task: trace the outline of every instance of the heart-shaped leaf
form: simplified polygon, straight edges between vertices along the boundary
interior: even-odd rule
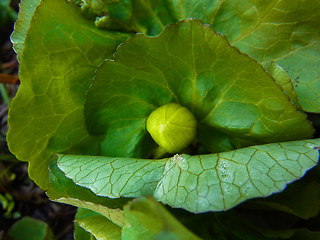
[[[311,123],[306,120],[306,115],[298,111],[275,81],[271,77],[256,61],[246,55],[242,54],[235,48],[230,46],[226,39],[220,35],[215,33],[211,27],[195,20],[187,20],[169,26],[157,37],[147,37],[143,35],[137,35],[123,44],[117,50],[114,61],[109,59],[98,69],[94,82],[88,92],[85,107],[85,114],[87,126],[90,133],[94,135],[103,136],[101,147],[102,154],[107,156],[148,158],[155,146],[155,144],[146,130],[146,120],[150,113],[160,106],[172,102],[177,103],[189,109],[197,119],[198,125],[197,139],[211,152],[220,152],[250,145],[310,138],[313,132]]]

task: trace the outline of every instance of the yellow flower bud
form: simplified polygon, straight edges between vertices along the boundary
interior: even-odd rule
[[[170,103],[162,106],[153,111],[149,116],[147,120],[147,130],[150,134],[155,142],[167,152],[172,154],[180,151],[187,147],[194,139],[196,135],[196,131],[197,121],[191,112],[186,108],[178,104],[174,103]]]

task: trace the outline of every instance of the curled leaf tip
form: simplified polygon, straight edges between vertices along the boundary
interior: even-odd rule
[[[147,120],[147,130],[150,134],[155,142],[167,152],[170,153],[176,153],[182,150],[188,146],[194,139],[196,135],[196,131],[197,121],[193,114],[186,108],[178,104],[174,103],[170,103],[162,106],[153,111],[149,116]]]

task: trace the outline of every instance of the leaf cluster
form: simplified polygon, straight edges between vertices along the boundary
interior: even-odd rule
[[[301,219],[317,218],[319,207],[319,184],[315,168],[308,178],[290,185],[284,190],[288,184],[301,178],[318,163],[320,139],[313,139],[315,130],[306,113],[313,113],[316,117],[320,112],[320,95],[319,48],[320,4],[310,0],[251,1],[165,0],[89,0],[84,1],[46,0],[25,0],[21,3],[19,16],[12,39],[20,64],[21,87],[10,108],[8,141],[10,149],[20,160],[29,162],[29,175],[53,200],[78,206],[75,235],[77,239],[208,239],[298,239],[302,236],[316,239],[319,234]],[[155,110],[169,103],[176,103],[187,108],[197,120],[196,138],[188,147],[174,154],[163,153],[146,129],[147,117]],[[277,192],[283,193],[263,199]],[[275,226],[283,218],[285,223]],[[164,154],[163,159],[154,158]]]

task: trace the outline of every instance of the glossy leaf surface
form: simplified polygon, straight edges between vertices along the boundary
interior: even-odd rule
[[[90,133],[104,138],[101,144],[102,155],[118,157],[137,157],[148,158],[154,146],[145,126],[147,118],[152,111],[165,104],[175,102],[187,108],[196,117],[198,124],[198,140],[208,148],[209,152],[218,152],[244,147],[250,145],[310,138],[314,132],[310,122],[306,120],[306,115],[298,111],[294,105],[290,103],[288,97],[265,70],[253,59],[240,53],[236,48],[231,47],[225,38],[218,34],[209,26],[194,20],[187,20],[169,26],[159,37],[147,37],[143,35],[137,35],[123,44],[116,50],[115,61],[107,60],[98,70],[94,81],[88,92],[85,107],[85,116],[88,129]]]

